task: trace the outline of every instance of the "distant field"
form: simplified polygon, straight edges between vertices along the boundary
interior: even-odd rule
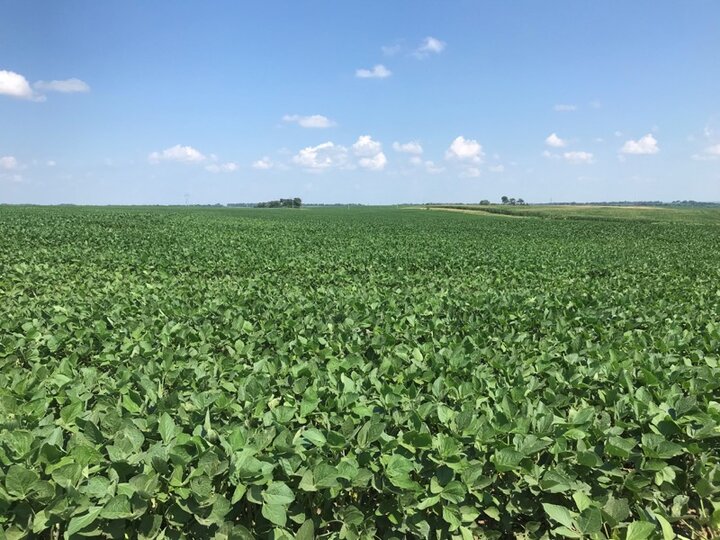
[[[525,205],[521,206],[495,205],[484,206],[478,205],[433,205],[432,208],[441,209],[459,209],[486,213],[555,219],[589,219],[612,220],[632,220],[658,222],[675,222],[720,224],[720,208],[653,207],[643,206],[605,206],[583,205]]]
[[[720,522],[720,237],[716,210],[545,207],[481,208],[554,219],[502,219],[492,214],[377,208],[279,210],[163,208],[0,208],[0,526],[6,538],[348,538],[614,538],[626,540],[713,537]]]

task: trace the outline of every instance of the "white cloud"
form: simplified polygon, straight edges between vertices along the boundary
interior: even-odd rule
[[[382,151],[382,145],[379,141],[374,141],[371,136],[362,134],[352,146],[355,155],[367,157],[375,155]]]
[[[496,173],[500,173],[504,172],[505,168],[503,164],[499,164],[497,165],[493,165],[488,167],[488,171]]]
[[[273,164],[268,156],[265,156],[260,159],[253,162],[251,167],[257,170],[267,170],[273,168]]]
[[[416,141],[412,141],[405,143],[400,143],[396,141],[392,146],[396,152],[412,154],[419,155],[423,153],[423,149],[420,143]]]
[[[437,54],[441,53],[446,47],[446,43],[438,39],[431,36],[429,36],[424,39],[422,44],[418,47],[414,53],[415,56],[419,58],[423,58],[432,53]]]
[[[583,151],[572,151],[563,153],[563,158],[567,161],[573,163],[582,164],[580,163],[588,164],[593,163],[594,157],[592,153]]]
[[[614,136],[617,137],[621,137],[623,136],[623,132],[618,130],[617,129],[614,133]]]
[[[383,152],[380,152],[371,157],[363,157],[359,159],[358,163],[360,167],[365,168],[371,170],[383,170],[387,162],[387,158]]]
[[[356,69],[356,77],[361,78],[386,78],[392,75],[391,71],[381,64],[377,64],[371,69]]]
[[[371,170],[382,170],[387,163],[387,159],[385,155],[382,151],[382,145],[380,142],[373,140],[371,136],[367,135],[362,135],[357,140],[352,147],[354,154],[359,157],[358,166]]]
[[[86,92],[90,91],[90,87],[82,80],[74,78],[64,80],[42,81],[37,81],[31,86],[24,76],[15,72],[6,70],[0,70],[0,94],[6,95],[17,98],[40,102],[46,100],[46,97],[37,91],[67,93]]]
[[[657,141],[652,134],[647,134],[636,141],[634,140],[627,140],[620,150],[621,153],[626,154],[644,155],[655,154],[659,152],[659,149],[657,145]]]
[[[552,147],[559,148],[567,146],[567,142],[559,137],[556,133],[552,132],[545,140],[545,144]]]
[[[573,112],[577,110],[578,108],[576,105],[572,104],[557,104],[554,106],[554,110],[560,112]]]
[[[337,125],[334,121],[325,116],[316,114],[316,115],[305,116],[295,115],[287,115],[283,116],[282,121],[289,123],[296,123],[300,126],[306,128],[327,128]]]
[[[207,158],[203,154],[196,149],[190,146],[182,146],[178,144],[161,152],[152,152],[148,157],[148,161],[153,164],[157,164],[163,161],[173,161],[187,163],[194,163],[203,161]]]
[[[46,163],[46,166],[51,167],[57,166],[56,165],[56,161],[52,160],[48,160]]]
[[[213,173],[230,172],[237,171],[239,167],[236,163],[232,162],[227,162],[225,163],[213,163],[206,166],[205,169],[206,170]]]
[[[462,136],[458,136],[451,144],[445,154],[445,158],[449,160],[453,160],[468,161],[474,163],[481,163],[484,156],[482,145],[475,140],[471,139],[466,139]]]
[[[693,160],[706,161],[720,159],[720,144],[716,144],[706,148],[701,154],[695,154],[691,156]]]
[[[0,158],[0,169],[7,170],[15,170],[19,168],[19,162],[15,157],[11,156],[4,156]]]
[[[26,99],[36,101],[43,101],[44,97],[37,95],[33,90],[25,77],[20,74],[6,70],[0,70],[0,94],[9,96],[20,99]]]
[[[40,81],[35,82],[33,85],[35,89],[45,91],[51,91],[63,93],[82,93],[89,92],[90,88],[88,84],[81,80],[76,78],[72,78],[64,80]]]
[[[321,171],[329,168],[343,166],[347,160],[347,149],[341,145],[337,145],[329,141],[313,147],[307,147],[300,150],[292,159],[294,163],[310,171]]]

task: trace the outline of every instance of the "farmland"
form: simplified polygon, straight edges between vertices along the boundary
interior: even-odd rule
[[[680,215],[643,219],[511,219],[451,212],[377,208],[278,210],[163,208],[0,208],[0,525],[7,538],[430,538],[584,537],[633,539],[713,536],[720,516],[720,210]]]

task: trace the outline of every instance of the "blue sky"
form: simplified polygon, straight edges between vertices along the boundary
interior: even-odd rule
[[[5,0],[0,6],[0,203],[174,204],[255,201],[300,195],[305,201],[379,203],[498,200],[504,194],[533,202],[627,200],[720,199],[720,1],[501,2],[171,1],[162,2]]]

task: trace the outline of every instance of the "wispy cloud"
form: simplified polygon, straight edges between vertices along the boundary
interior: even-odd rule
[[[442,52],[446,47],[446,43],[434,37],[428,35],[423,41],[421,45],[415,50],[413,54],[418,58],[424,58],[431,54],[438,54]]]
[[[36,90],[48,92],[73,93],[85,93],[90,91],[89,85],[85,82],[76,78],[72,78],[64,80],[40,81],[35,82],[33,86]]]
[[[572,151],[563,153],[563,158],[567,161],[571,163],[580,164],[590,164],[594,162],[594,157],[592,153],[584,151]]]
[[[316,115],[303,116],[294,114],[292,115],[287,115],[283,116],[282,120],[287,123],[295,123],[300,126],[306,128],[327,128],[335,126],[336,122],[323,115],[315,114]]]
[[[183,146],[179,144],[159,152],[155,151],[148,155],[148,161],[152,164],[157,164],[164,161],[187,163],[197,163],[205,160],[206,156],[191,146]]]
[[[0,158],[0,169],[5,170],[14,170],[19,169],[20,166],[18,160],[13,156],[4,156]]]
[[[716,144],[708,147],[701,153],[692,155],[692,159],[696,160],[703,161],[715,160],[720,159],[720,144]]]
[[[251,167],[257,170],[267,170],[273,168],[273,164],[271,160],[268,156],[265,156],[260,159],[253,162]]]
[[[405,143],[400,143],[396,141],[392,146],[394,151],[401,153],[405,153],[419,155],[423,153],[423,149],[420,143],[416,141],[412,141]]]
[[[356,77],[361,78],[377,78],[381,79],[390,77],[393,73],[382,64],[378,64],[370,69],[366,69],[362,68],[356,70]]]
[[[205,169],[206,170],[213,173],[234,172],[238,170],[239,168],[238,164],[233,162],[227,162],[225,163],[213,163],[206,166]]]
[[[577,105],[571,104],[557,104],[555,105],[554,106],[554,110],[560,112],[573,112],[577,110],[578,109]]]
[[[398,54],[402,51],[403,46],[400,42],[396,42],[391,45],[385,45],[381,47],[382,53],[386,56],[392,57]]]

